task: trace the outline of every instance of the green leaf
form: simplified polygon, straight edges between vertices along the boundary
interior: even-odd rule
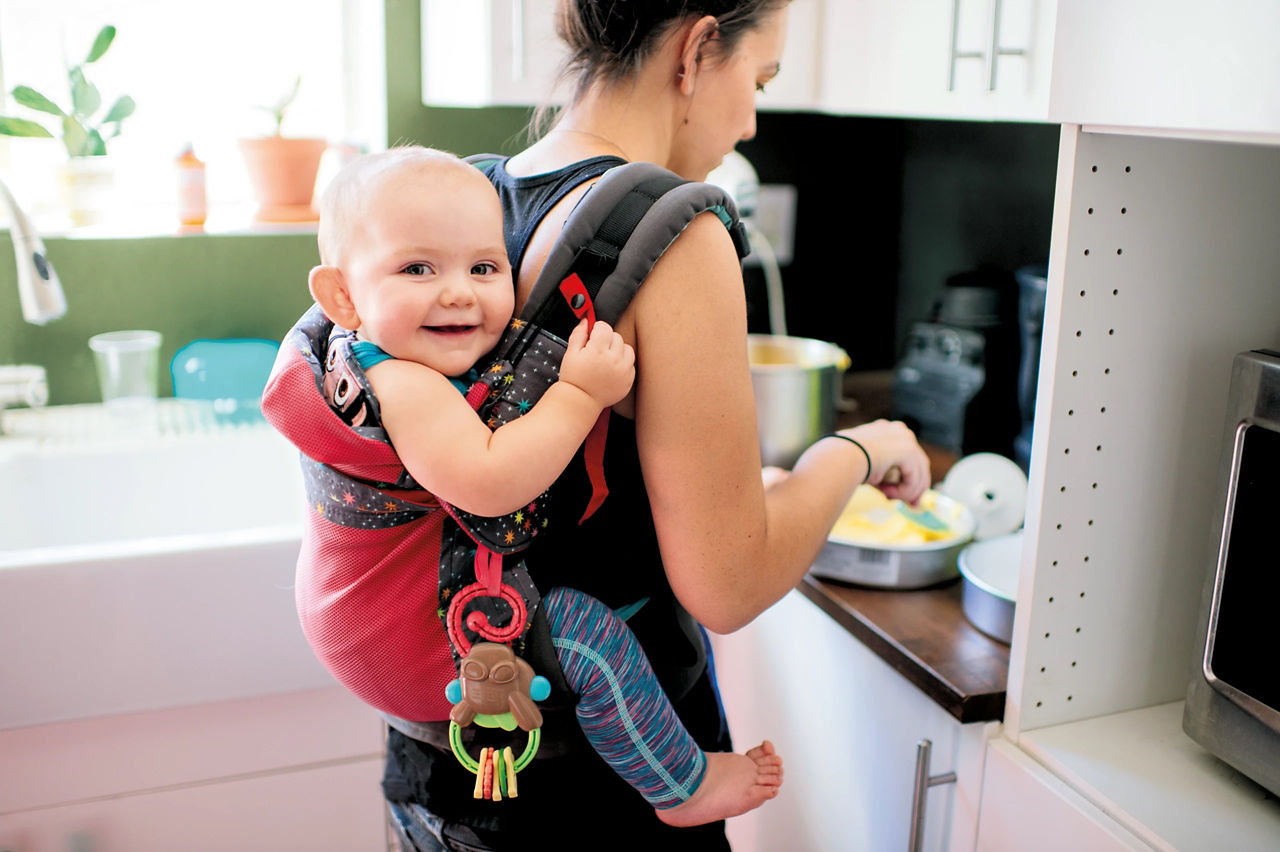
[[[17,103],[25,107],[60,117],[64,115],[62,109],[36,90],[26,86],[17,86],[12,91],[12,96]]]
[[[63,141],[69,155],[73,157],[87,156],[89,148],[89,133],[80,122],[70,115],[63,118]]]
[[[97,129],[93,129],[89,131],[88,142],[86,146],[86,152],[88,156],[106,156],[106,150],[105,141]]]
[[[125,118],[133,114],[136,108],[134,100],[129,96],[125,95],[117,99],[103,119],[103,124],[114,122],[120,122]]]
[[[108,50],[116,34],[116,28],[110,25],[106,25],[100,30],[95,39],[88,55],[85,61],[86,64],[95,62]]]
[[[76,66],[69,71],[74,115],[86,117],[93,115],[101,105],[101,97],[96,87],[86,79],[81,66]]]
[[[53,134],[44,127],[35,122],[20,118],[4,116],[0,116],[0,135],[28,137],[53,138]]]

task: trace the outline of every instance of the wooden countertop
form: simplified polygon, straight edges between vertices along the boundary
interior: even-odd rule
[[[806,575],[797,589],[961,723],[1002,720],[1009,665],[1009,647],[986,636],[971,625],[961,610],[962,579],[922,590],[885,590],[866,588]],[[846,374],[845,393],[857,401],[857,408],[840,416],[840,427],[886,415],[888,386],[892,375],[887,373]],[[958,456],[952,451],[926,445],[934,481],[940,481]]]

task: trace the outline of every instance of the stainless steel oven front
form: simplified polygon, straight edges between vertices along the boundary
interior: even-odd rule
[[[1205,586],[1201,607],[1196,660],[1184,711],[1183,728],[1196,742],[1275,794],[1280,796],[1280,351],[1258,350],[1240,353],[1234,358],[1222,446],[1215,531],[1216,559]]]

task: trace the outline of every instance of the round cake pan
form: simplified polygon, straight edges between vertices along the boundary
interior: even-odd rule
[[[1011,643],[1019,567],[1021,560],[1022,530],[976,542],[965,547],[957,558],[957,566],[963,579],[962,608],[966,617],[977,629],[994,639],[1006,644]]]

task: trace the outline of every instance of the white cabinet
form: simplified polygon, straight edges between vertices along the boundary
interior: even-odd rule
[[[784,759],[785,781],[779,796],[755,811],[730,821],[729,832],[736,852],[824,852],[841,849],[906,849],[910,835],[917,745],[924,738],[933,743],[929,776],[956,772],[958,781],[929,787],[924,800],[923,850],[972,849],[983,743],[990,725],[984,723],[960,724],[796,590],[741,631],[713,639],[718,680],[738,751],[768,738]]]
[[[0,730],[0,849],[16,852],[65,852],[70,849],[116,852],[170,849],[196,850],[327,849],[355,852],[387,849],[385,812],[379,785],[383,761],[383,726],[377,714],[338,686],[316,690]]]
[[[1056,44],[1049,118],[1052,122],[1247,135],[1280,132],[1280,48],[1280,5],[1270,0],[1244,0],[1219,4],[1149,0],[1073,0],[1060,4],[1055,35]]]
[[[825,110],[836,113],[929,118],[1044,121],[1047,113],[1055,5],[1054,0],[830,0],[825,4],[822,48],[821,103]]]
[[[553,82],[567,51],[554,32],[555,0],[421,0],[422,100],[428,106],[474,107],[504,105],[536,105],[551,97]]]

